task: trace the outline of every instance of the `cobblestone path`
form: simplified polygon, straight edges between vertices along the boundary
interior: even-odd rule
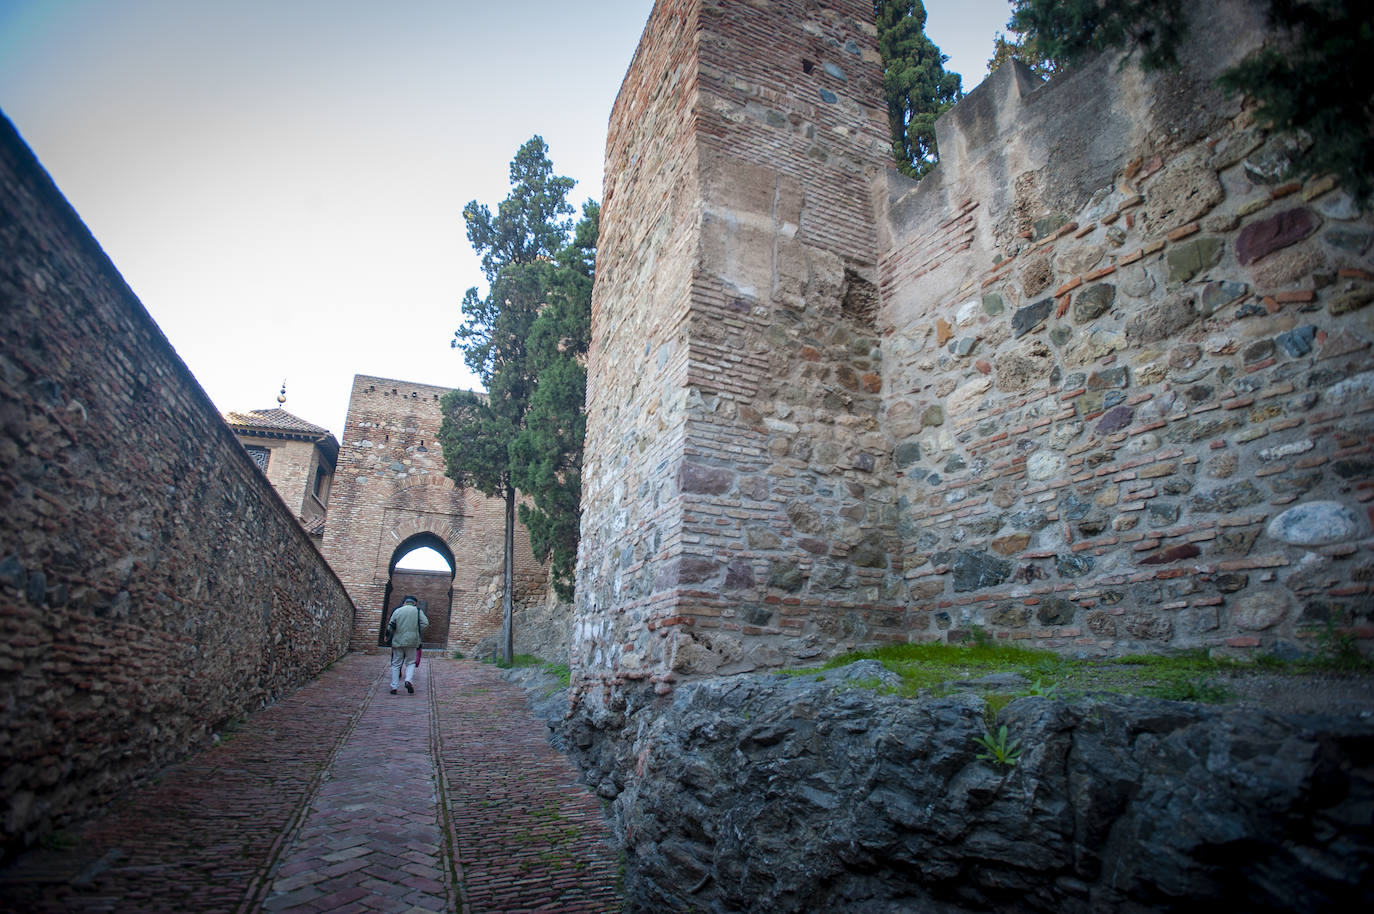
[[[480,663],[426,659],[415,677],[416,694],[390,695],[385,655],[351,654],[292,696],[255,715],[220,745],[168,769],[152,784],[126,793],[105,815],[72,834],[72,847],[38,850],[0,871],[0,911],[33,912],[411,912],[620,911],[616,858],[598,803],[578,781],[574,767],[546,743],[547,729],[525,707],[523,692]]]

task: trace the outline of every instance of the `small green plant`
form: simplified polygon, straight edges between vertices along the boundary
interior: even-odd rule
[[[985,750],[977,755],[978,759],[988,761],[1007,768],[1013,767],[1017,764],[1021,752],[1018,739],[1008,739],[1008,727],[1004,724],[998,728],[995,736],[990,729],[982,736],[973,738],[975,742]]]
[[[544,672],[557,680],[562,687],[568,687],[571,682],[571,678],[570,667],[566,664],[544,663],[543,668]]]
[[[994,643],[992,638],[982,626],[977,625],[973,625],[961,636],[961,643],[967,645],[971,645],[975,647],[989,647]]]
[[[1038,696],[1052,699],[1057,697],[1058,687],[1053,682],[1047,686],[1042,684],[1042,680],[1037,678],[1033,684],[1028,689],[1026,694],[1033,696]]]
[[[76,846],[76,839],[63,830],[56,830],[44,835],[40,840],[40,845],[46,849],[58,851],[70,851]]]
[[[454,650],[452,653],[452,659],[459,660],[464,659],[464,656],[462,652],[458,650]]]
[[[983,715],[985,720],[989,727],[995,720],[997,715],[1018,696],[1005,693],[994,693],[984,696],[985,705]]]
[[[1315,665],[1322,668],[1340,671],[1354,671],[1366,669],[1371,665],[1369,660],[1360,653],[1354,635],[1338,630],[1334,619],[1328,619],[1324,628],[1316,637],[1316,645]]]

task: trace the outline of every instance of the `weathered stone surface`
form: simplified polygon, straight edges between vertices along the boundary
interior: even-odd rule
[[[1057,259],[1057,266],[1060,271],[1071,276],[1086,273],[1098,264],[1105,255],[1106,248],[1101,245],[1088,244],[1075,247],[1061,253]]]
[[[1374,301],[1374,286],[1367,286],[1339,293],[1331,297],[1328,302],[1328,311],[1333,316],[1339,316],[1363,309]]]
[[[1296,358],[1304,356],[1311,352],[1319,329],[1314,325],[1304,325],[1282,334],[1275,338],[1275,342],[1288,356]]]
[[[1266,531],[1269,536],[1290,545],[1314,547],[1350,540],[1359,535],[1363,529],[1359,515],[1347,505],[1333,501],[1312,501],[1296,505],[1273,518]]]
[[[989,316],[996,316],[1002,313],[1005,309],[1005,304],[1002,296],[994,291],[983,295],[981,301],[982,307],[985,313]]]
[[[1177,245],[1169,249],[1166,260],[1168,268],[1168,281],[1172,283],[1185,282],[1219,262],[1224,249],[1220,238],[1212,237],[1205,237]]]
[[[725,580],[723,585],[725,590],[738,590],[752,588],[756,582],[752,563],[746,560],[735,560],[730,562],[727,567]]]
[[[693,463],[683,463],[680,472],[680,489],[685,494],[723,494],[732,488],[735,478],[735,472],[726,468],[714,467]]]
[[[823,519],[814,506],[804,501],[794,501],[789,503],[786,510],[789,519],[796,530],[803,533],[819,533],[823,528]]]
[[[1171,337],[1190,326],[1199,316],[1193,296],[1186,293],[1173,293],[1159,303],[1148,307],[1127,322],[1126,335],[1137,343],[1151,343]]]
[[[1142,264],[1137,263],[1128,265],[1120,270],[1116,276],[1118,288],[1122,294],[1132,298],[1145,298],[1155,288],[1157,284],[1153,276]]]
[[[1025,550],[1030,541],[1029,533],[1016,533],[1000,537],[991,541],[990,548],[999,554],[1005,556],[1010,556]]]
[[[1199,150],[1179,157],[1171,161],[1145,192],[1146,202],[1151,218],[1151,230],[1153,234],[1162,234],[1200,218],[1224,198],[1225,192],[1214,170],[1204,165],[1205,152]]]
[[[1110,310],[1115,299],[1115,286],[1107,283],[1097,283],[1080,292],[1074,302],[1072,314],[1075,323],[1083,323],[1093,320]]]
[[[1293,601],[1283,590],[1268,588],[1240,599],[1232,614],[1233,620],[1239,628],[1249,631],[1260,631],[1269,629],[1280,623],[1287,616]]]
[[[1129,426],[1133,417],[1133,408],[1121,405],[1108,410],[1099,421],[1095,429],[1098,434],[1104,435],[1113,433]]]
[[[767,585],[771,588],[775,588],[788,593],[794,593],[802,589],[805,583],[805,574],[795,562],[783,561],[774,561],[771,565]]]
[[[909,441],[901,444],[894,450],[893,459],[895,465],[899,468],[907,467],[921,459],[921,449],[918,441]]]
[[[1272,216],[1249,224],[1240,231],[1236,243],[1236,259],[1242,265],[1253,264],[1268,254],[1294,244],[1312,234],[1320,226],[1320,220],[1312,211],[1304,207],[1295,207]]]
[[[1008,579],[1012,570],[1012,563],[988,553],[970,550],[960,550],[952,555],[944,554],[931,557],[938,564],[949,564],[953,582],[953,589],[957,592],[964,592],[1002,583]]]
[[[1149,565],[1166,564],[1198,556],[1201,551],[1198,546],[1192,543],[1184,543],[1154,552],[1140,561],[1141,565]]]
[[[1004,392],[1015,392],[1024,390],[1049,377],[1056,365],[1052,351],[1038,339],[1028,341],[999,359],[994,368],[998,389]]]
[[[1057,477],[1063,471],[1066,462],[1064,457],[1059,453],[1051,451],[1041,451],[1034,454],[1027,460],[1026,469],[1028,479],[1041,480]]]
[[[1030,258],[1021,269],[1020,273],[1022,289],[1022,293],[1025,298],[1031,298],[1041,293],[1050,287],[1054,279],[1054,271],[1049,257],[1045,255]]]
[[[1210,314],[1221,308],[1239,299],[1247,293],[1249,288],[1247,284],[1230,280],[1222,280],[1208,283],[1202,288],[1200,299],[1203,313]]]
[[[972,694],[912,701],[864,689],[890,675],[872,661],[805,677],[741,676],[684,684],[669,703],[650,708],[640,699],[613,716],[576,716],[563,725],[565,743],[576,748],[592,787],[608,799],[616,831],[626,843],[626,896],[634,910],[807,911],[936,911],[951,914],[1014,908],[1030,914],[1192,909],[1301,910],[1325,900],[1357,897],[1374,843],[1368,828],[1349,825],[1314,831],[1311,822],[1340,822],[1374,802],[1369,779],[1323,774],[1359,766],[1374,726],[1353,720],[1289,719],[1277,714],[1150,699],[1098,697],[1069,702],[1033,697],[1013,700],[990,729],[983,719],[984,700]],[[979,757],[978,738],[1002,723],[1022,750],[1014,768],[1003,768]],[[1239,841],[1248,847],[1244,881],[1218,880],[1218,865]],[[1092,610],[1089,630],[1109,631],[1113,617]],[[1163,628],[1143,619],[1138,636],[1157,639]],[[1047,612],[1052,625],[1070,613],[1064,606]]]
[[[1043,625],[1067,625],[1072,624],[1078,610],[1078,604],[1071,601],[1059,598],[1051,598],[1041,603],[1036,612],[1036,619]]]
[[[1015,337],[1020,337],[1034,329],[1045,320],[1053,309],[1054,302],[1053,298],[1046,298],[1017,310],[1013,316],[1011,322]]]
[[[1194,510],[1202,512],[1227,512],[1256,503],[1264,497],[1251,481],[1247,479],[1236,483],[1212,489],[1195,494],[1192,499],[1192,506]]]

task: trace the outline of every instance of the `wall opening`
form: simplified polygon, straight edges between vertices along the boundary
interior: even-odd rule
[[[446,647],[450,628],[454,577],[456,563],[452,552],[444,541],[434,534],[422,533],[408,538],[393,551],[388,568],[388,580],[384,593],[380,627],[377,634],[379,646],[384,644],[385,631],[391,612],[407,594],[416,596],[422,610],[429,620],[429,625],[423,634],[424,647],[442,650]]]

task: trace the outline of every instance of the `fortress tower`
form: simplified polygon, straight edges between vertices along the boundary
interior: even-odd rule
[[[446,475],[438,434],[442,422],[441,399],[450,389],[357,374],[354,380],[324,538],[324,553],[358,607],[351,648],[364,649],[380,645],[388,613],[406,592],[422,598],[430,622],[425,645],[471,651],[478,641],[499,631],[503,552],[503,504],[476,491],[459,489]],[[543,601],[546,573],[530,552],[527,531],[516,525],[516,606]],[[451,576],[396,571],[396,563],[413,549],[427,546],[442,554],[452,569]]]
[[[877,425],[883,371],[875,322],[877,242],[869,188],[887,166],[889,148],[871,3],[852,0],[755,4],[667,0],[656,5],[611,116],[593,316],[583,523],[573,661],[583,675],[618,680],[739,671],[818,656],[838,641],[900,626],[904,595],[891,502],[891,458]]]

